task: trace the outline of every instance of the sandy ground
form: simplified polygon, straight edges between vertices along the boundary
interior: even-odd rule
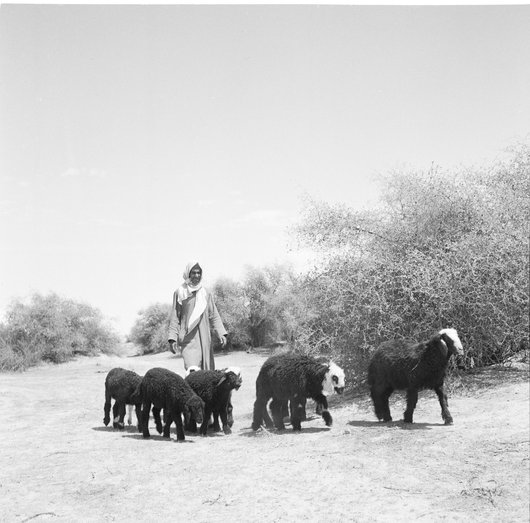
[[[471,379],[468,392],[450,395],[450,408],[456,424],[444,427],[434,392],[422,392],[415,415],[416,424],[406,425],[399,421],[386,424],[376,422],[366,397],[339,397],[330,402],[335,424],[329,429],[317,416],[304,423],[302,433],[254,431],[250,430],[255,379],[265,354],[232,353],[216,357],[218,366],[237,365],[242,368],[244,384],[233,396],[235,422],[232,435],[214,434],[204,437],[187,434],[185,443],[177,443],[173,427],[170,441],[158,436],[151,421],[151,440],[145,440],[131,427],[121,432],[103,426],[104,380],[107,372],[116,365],[144,374],[150,367],[163,366],[183,374],[182,360],[168,353],[140,357],[83,359],[59,366],[42,366],[21,374],[0,374],[0,408],[5,418],[1,428],[0,475],[0,520],[8,522],[43,521],[173,521],[181,522],[274,521],[456,521],[529,522],[529,393],[528,372],[518,370],[480,374]],[[394,398],[393,417],[400,420],[404,405],[403,396]]]

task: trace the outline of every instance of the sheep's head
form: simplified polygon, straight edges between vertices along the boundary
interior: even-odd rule
[[[342,394],[344,390],[345,386],[345,375],[343,370],[337,365],[333,362],[331,360],[328,366],[327,364],[327,370],[322,383],[322,391],[325,396],[335,393]]]
[[[190,373],[201,370],[202,369],[198,366],[189,366],[185,373],[185,377],[187,377]]]
[[[238,390],[242,383],[242,379],[240,370],[236,367],[231,367],[223,370],[223,376],[219,382],[218,381],[218,386],[226,382],[230,389],[234,389]]]
[[[202,424],[204,416],[204,403],[202,399],[195,394],[189,398],[185,404],[185,419],[187,420],[193,418],[197,424]]]
[[[456,354],[463,357],[463,347],[458,335],[456,329],[450,328],[439,330],[439,334],[441,337],[441,339],[446,345],[450,354]]]

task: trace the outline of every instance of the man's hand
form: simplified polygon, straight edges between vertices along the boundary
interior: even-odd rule
[[[224,335],[220,337],[220,339],[221,347],[224,348],[227,344],[227,337],[228,336]]]

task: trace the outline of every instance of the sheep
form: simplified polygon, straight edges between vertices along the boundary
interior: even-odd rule
[[[371,359],[368,370],[368,382],[376,416],[380,420],[387,422],[392,421],[389,406],[389,398],[394,390],[407,390],[407,405],[404,415],[404,422],[413,423],[413,414],[418,398],[418,391],[424,389],[433,389],[437,394],[442,411],[441,415],[446,425],[453,424],[453,419],[448,408],[447,396],[444,390],[444,380],[449,359],[454,354],[462,356],[463,352],[462,344],[455,329],[450,328],[441,330],[428,340],[419,342],[400,340],[396,340],[385,342],[376,350]]]
[[[307,421],[307,416],[306,409],[307,399],[303,398],[300,402],[301,407],[300,410],[301,417],[301,421]],[[289,402],[285,401],[282,406],[282,417],[289,417],[289,408],[288,403]],[[329,364],[331,360],[324,356],[313,356],[315,360],[319,363]],[[315,402],[315,412],[317,416],[322,416],[323,407],[321,403]]]
[[[229,427],[231,428],[234,422],[233,415],[233,407],[231,399],[233,391],[231,389],[229,396],[226,408],[227,412],[227,422]],[[225,373],[231,371],[231,372],[235,373],[242,383],[242,379],[241,368],[234,366],[233,366],[222,369]],[[213,417],[213,425],[214,431],[220,431],[219,420],[219,413],[214,412]]]
[[[170,425],[175,421],[177,434],[177,441],[181,442],[185,440],[184,430],[182,420],[182,414],[187,418],[192,416],[201,424],[203,420],[204,403],[194,392],[184,378],[166,368],[152,368],[145,375],[140,384],[140,395],[142,399],[142,430],[144,439],[150,437],[148,425],[151,403],[153,407],[153,415],[158,432],[163,433],[163,437],[170,438]],[[164,408],[165,422],[163,430],[159,411]]]
[[[232,423],[233,423],[233,418],[231,414],[232,406],[230,402],[232,390],[238,390],[243,382],[240,373],[232,370],[198,370],[188,374],[186,381],[205,403],[205,414],[199,431],[204,437],[206,434],[211,413],[214,415],[214,430],[219,430],[219,425],[218,418],[220,415],[223,426],[223,431],[226,435],[231,433],[231,426],[229,420],[229,410]],[[189,430],[195,431],[197,419],[190,419],[188,425]]]
[[[233,425],[233,406],[231,400],[232,395],[232,391],[230,391],[228,400],[226,408],[227,412],[227,422],[230,429]],[[213,416],[213,421],[212,425],[214,431],[220,431],[221,429],[219,423],[219,413],[214,411]],[[231,371],[233,372],[242,380],[241,372],[240,367],[232,366],[221,369],[226,372]],[[198,366],[190,366],[186,371],[186,378],[190,373],[202,369]]]
[[[126,405],[128,406],[128,425],[132,425],[132,406],[135,406],[138,425],[138,429],[140,429],[141,412],[141,401],[139,397],[134,394],[142,379],[136,372],[117,367],[109,371],[105,380],[105,388],[104,421],[105,426],[109,425],[110,419],[111,399],[115,400],[113,408],[113,428],[124,429],[124,420]]]
[[[332,361],[328,365],[320,363],[311,357],[293,353],[284,353],[269,357],[262,366],[256,380],[256,399],[254,406],[252,428],[256,432],[264,422],[268,428],[284,429],[282,409],[289,400],[291,425],[294,431],[300,431],[302,416],[304,411],[303,404],[306,398],[310,397],[322,406],[322,416],[327,426],[332,426],[332,417],[328,410],[327,395],[335,393],[342,394],[345,386],[345,372]],[[274,422],[270,418],[267,411],[267,401],[272,398],[270,407]]]

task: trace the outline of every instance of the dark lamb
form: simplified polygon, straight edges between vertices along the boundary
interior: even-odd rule
[[[404,414],[404,422],[413,423],[413,413],[417,403],[419,390],[426,389],[433,389],[437,394],[441,408],[442,418],[446,424],[453,424],[453,419],[448,408],[447,396],[444,389],[444,380],[449,359],[454,354],[463,355],[462,344],[455,329],[442,329],[428,340],[420,342],[401,340],[388,341],[380,345],[372,357],[368,369],[368,382],[376,416],[380,420],[387,422],[392,420],[389,407],[389,398],[395,390],[407,390],[407,405]]]
[[[177,441],[184,441],[185,437],[182,416],[188,419],[192,417],[200,423],[203,421],[204,403],[195,393],[187,382],[179,375],[165,368],[153,368],[148,371],[142,380],[139,388],[142,401],[142,430],[144,439],[150,437],[148,425],[151,406],[157,430],[166,438],[170,438],[170,427],[173,421],[176,425]],[[163,429],[160,415],[160,410],[164,408],[165,422]]]
[[[284,353],[269,357],[261,368],[256,381],[256,399],[254,406],[252,429],[257,431],[263,423],[268,428],[284,429],[283,416],[283,409],[289,401],[290,419],[293,430],[301,431],[301,422],[305,412],[305,399],[309,397],[322,407],[322,417],[328,427],[332,425],[332,417],[328,410],[327,395],[344,392],[345,379],[343,370],[332,362],[324,364],[311,357],[293,353]],[[266,405],[271,397],[270,408],[273,420],[269,416]]]
[[[141,409],[141,401],[139,397],[135,396],[135,392],[143,378],[135,372],[118,367],[110,370],[106,377],[105,383],[104,423],[106,427],[110,421],[111,399],[115,400],[113,407],[113,428],[124,429],[124,418],[126,409],[126,405],[134,405],[138,424],[138,428],[140,431]],[[128,424],[132,425],[131,413],[129,410]]]
[[[233,424],[233,419],[231,415],[232,408],[231,401],[231,394],[233,390],[238,390],[243,382],[240,374],[229,369],[227,370],[199,370],[189,373],[186,380],[194,391],[204,402],[205,407],[203,420],[199,430],[200,434],[206,435],[210,417],[213,413],[215,419],[221,418],[224,434],[231,434],[231,420]],[[188,426],[189,431],[196,431],[196,424],[198,420],[190,418]],[[214,431],[218,428],[214,426]]]

